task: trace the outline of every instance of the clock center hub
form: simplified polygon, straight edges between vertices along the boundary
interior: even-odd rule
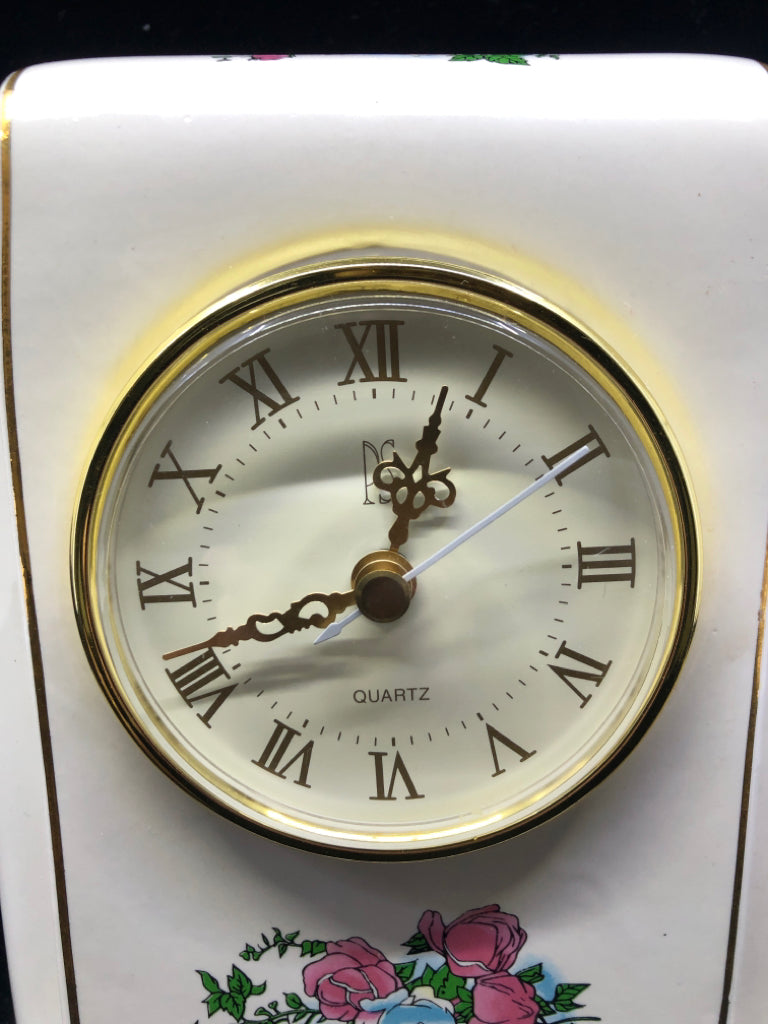
[[[355,566],[352,573],[352,583],[357,604],[362,614],[372,621],[381,622],[391,622],[399,618],[406,612],[416,588],[416,580],[404,580],[404,576],[412,567],[410,563],[396,551],[377,551],[363,557]]]

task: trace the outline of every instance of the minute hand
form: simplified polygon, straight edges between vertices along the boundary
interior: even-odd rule
[[[415,578],[451,553],[482,530],[521,503],[585,456],[590,450],[586,444],[562,460],[512,498],[464,531],[447,544],[404,574],[403,579],[407,581]],[[339,635],[346,626],[361,615],[360,609],[355,609],[343,618],[332,623],[312,641],[316,645]]]

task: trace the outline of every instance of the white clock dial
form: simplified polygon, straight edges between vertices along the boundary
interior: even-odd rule
[[[694,511],[679,461],[648,398],[598,341],[548,306],[495,281],[442,267],[395,263],[327,266],[273,281],[235,296],[174,339],[124,396],[91,462],[76,519],[73,552],[75,605],[89,656],[109,697],[136,739],[178,782],[223,813],[291,842],[364,856],[419,856],[500,838],[552,815],[606,772],[637,740],[672,684],[693,629],[697,594],[697,543]],[[555,478],[420,575],[412,595],[402,575],[554,468]],[[398,520],[392,494],[407,507],[412,496],[389,485],[395,452],[416,483],[437,477]],[[371,605],[336,638],[315,646],[322,625],[356,607],[355,597]],[[353,589],[351,574],[360,559],[369,558],[375,587]],[[391,547],[401,561],[381,571]]]

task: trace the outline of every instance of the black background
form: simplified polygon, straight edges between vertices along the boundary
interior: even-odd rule
[[[63,0],[59,3],[7,0],[0,28],[0,72],[4,74],[27,64],[77,57],[211,53],[368,53],[694,52],[727,54],[768,60],[768,5],[765,0],[616,0],[452,0],[365,0],[311,4],[289,0],[238,4],[225,0],[180,0],[175,4],[153,0],[105,0],[101,3]]]
[[[7,0],[0,31],[0,79],[16,69],[35,63],[83,57],[215,53],[484,53],[661,52],[710,53],[749,57],[768,63],[768,0],[627,0],[569,0],[409,0],[360,0],[356,3],[251,2],[237,5],[220,0],[176,2],[94,2],[24,3],[20,0]],[[4,965],[4,950],[0,947],[0,1024],[13,1024],[13,1016]],[[115,1017],[115,1024],[135,1024]]]

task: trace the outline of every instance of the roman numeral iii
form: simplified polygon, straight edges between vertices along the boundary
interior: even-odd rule
[[[578,561],[578,577],[577,586],[580,590],[583,585],[590,583],[627,582],[634,588],[636,567],[636,554],[635,539],[631,538],[629,544],[621,545],[609,545],[585,546],[577,541]]]

